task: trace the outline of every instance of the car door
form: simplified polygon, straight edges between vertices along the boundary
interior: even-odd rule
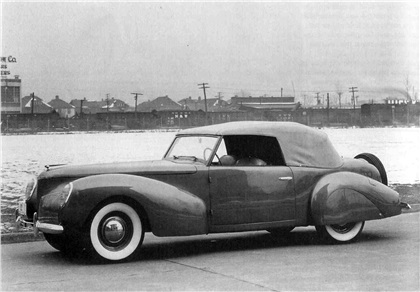
[[[295,196],[293,174],[290,168],[284,164],[280,148],[277,139],[272,137],[254,136],[235,136],[233,137],[225,137],[220,145],[213,162],[209,169],[211,213],[211,227],[215,230],[224,230],[222,226],[235,225],[242,225],[244,229],[248,229],[250,225],[264,223],[270,224],[293,222],[295,218]],[[248,157],[252,155],[264,159],[263,164],[240,164],[238,157]],[[224,162],[224,157],[228,157],[228,163]]]
[[[210,181],[211,219],[211,225],[217,225],[250,224],[268,222],[295,221],[295,197],[293,181],[293,175],[289,167],[285,166],[212,166],[209,171]]]

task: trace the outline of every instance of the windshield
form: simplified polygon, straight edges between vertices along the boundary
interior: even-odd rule
[[[179,137],[176,137],[171,147],[165,157],[166,159],[170,159],[177,160],[177,159],[197,161],[204,163],[206,163],[210,157],[216,145],[219,138],[218,137],[204,136],[183,136]]]

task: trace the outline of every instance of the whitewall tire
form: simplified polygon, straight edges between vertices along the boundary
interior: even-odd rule
[[[94,251],[102,258],[107,260],[116,261],[125,259],[131,256],[136,251],[143,241],[144,235],[144,231],[142,222],[138,214],[133,208],[126,204],[116,202],[104,206],[94,216],[90,225],[90,242]]]
[[[332,240],[336,242],[348,242],[356,240],[362,231],[364,226],[364,221],[359,221],[361,222],[356,222],[343,224],[339,224],[320,226],[315,227],[319,233],[323,238]]]

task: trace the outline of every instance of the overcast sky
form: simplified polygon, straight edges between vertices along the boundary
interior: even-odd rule
[[[112,97],[119,98],[133,105],[134,101],[131,91],[144,93],[139,102],[165,95],[177,100],[191,96],[195,98],[203,95],[197,84],[204,82],[209,83],[208,97],[213,97],[220,91],[226,100],[236,94],[280,96],[280,90],[284,87],[284,95],[295,95],[300,99],[305,95],[314,97],[316,92],[335,92],[340,86],[347,95],[350,87],[358,87],[360,98],[372,97],[385,98],[392,88],[396,92],[404,90],[406,78],[419,91],[419,7],[417,2],[397,3],[376,2],[338,3],[272,3],[107,3],[6,3],[2,2],[2,56],[14,56],[18,63],[7,65],[12,75],[19,74],[22,80],[23,96],[33,92],[48,102],[56,95],[67,101],[85,97],[92,100],[105,98],[107,93]]]

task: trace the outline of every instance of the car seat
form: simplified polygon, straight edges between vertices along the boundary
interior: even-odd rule
[[[220,164],[223,166],[231,166],[235,165],[237,160],[236,160],[235,156],[231,155],[226,155],[222,156],[219,160],[220,160]]]
[[[264,161],[258,158],[253,157],[249,157],[247,158],[243,158],[239,159],[236,163],[236,165],[241,166],[264,166],[268,164]]]

